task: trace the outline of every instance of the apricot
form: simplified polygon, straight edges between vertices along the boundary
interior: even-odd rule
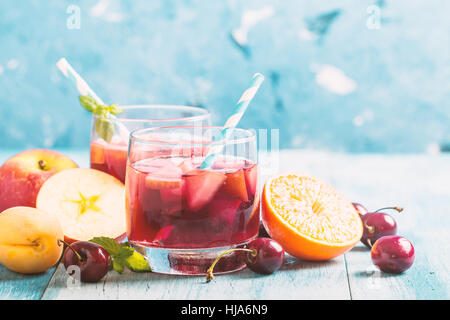
[[[27,207],[12,207],[0,213],[0,263],[12,271],[25,274],[29,274],[42,273],[56,264],[61,256],[63,250],[63,246],[59,240],[64,238],[63,230],[57,218],[35,208]]]

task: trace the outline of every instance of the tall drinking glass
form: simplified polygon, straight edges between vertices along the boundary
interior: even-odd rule
[[[142,253],[148,256],[153,272],[172,274],[203,274],[222,251],[235,247],[241,247],[257,236],[259,225],[259,206],[256,137],[252,131],[235,129],[231,137],[224,141],[216,141],[220,135],[221,127],[174,126],[133,131],[131,135],[126,178],[126,213],[128,240]],[[221,259],[214,269],[218,274],[239,270],[245,267],[243,252],[234,252]],[[200,169],[200,165],[211,149],[218,153],[211,167],[207,169]]]
[[[101,170],[114,176],[123,182],[125,181],[126,164],[129,138],[129,133],[134,130],[153,127],[186,125],[193,126],[206,126],[210,125],[210,113],[205,109],[187,106],[167,105],[135,105],[131,106],[120,107],[125,111],[115,118],[106,120],[96,115],[93,116],[90,149],[90,164],[91,168]]]

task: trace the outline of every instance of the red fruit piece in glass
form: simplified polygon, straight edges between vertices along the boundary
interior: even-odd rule
[[[225,229],[232,230],[232,226],[237,214],[239,206],[243,202],[239,199],[227,197],[216,197],[208,204],[208,219],[211,219],[211,223],[217,226],[218,225]]]
[[[216,193],[222,185],[226,179],[225,174],[213,171],[201,170],[193,170],[185,176],[187,199],[189,209],[193,211],[197,211],[201,209],[210,202]]]
[[[248,200],[248,194],[245,179],[244,171],[241,169],[235,172],[226,174],[226,179],[223,186],[221,190],[222,190],[232,196],[240,199],[245,202],[249,201]]]
[[[247,190],[249,195],[253,195],[256,194],[258,185],[258,173],[256,164],[251,166],[244,169],[246,186],[247,186]]]

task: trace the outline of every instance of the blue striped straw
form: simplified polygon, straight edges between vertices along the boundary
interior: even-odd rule
[[[223,141],[229,138],[234,129],[240,121],[248,106],[254,97],[260,86],[264,80],[264,76],[260,73],[256,73],[253,77],[250,85],[246,91],[242,95],[235,107],[233,112],[226,122],[216,141]],[[211,168],[216,158],[220,153],[223,150],[224,144],[220,144],[216,147],[213,147],[202,163],[199,169],[206,169]]]
[[[69,79],[75,84],[80,95],[88,95],[95,99],[100,105],[106,105],[96,94],[89,86],[86,82],[73,68],[68,62],[65,58],[61,58],[56,64],[59,70]],[[117,121],[117,124],[119,128],[119,133],[121,138],[124,142],[128,142],[129,136],[129,131],[121,122]],[[110,115],[108,116],[115,118],[114,116]]]

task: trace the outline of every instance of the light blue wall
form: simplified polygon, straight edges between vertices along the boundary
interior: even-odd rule
[[[450,143],[450,18],[450,1],[425,0],[417,1],[386,0],[376,2],[381,14],[380,28],[376,30],[377,12],[373,1],[239,0],[79,0],[0,0],[0,148],[55,147],[88,147],[91,117],[78,105],[75,88],[56,69],[55,62],[64,55],[104,100],[121,104],[149,103],[192,104],[204,106],[213,112],[215,124],[222,124],[255,71],[266,75],[266,80],[242,121],[242,126],[253,128],[280,128],[281,147],[310,148],[354,152],[424,152],[436,150]],[[67,29],[68,7],[72,4],[79,6],[81,13],[80,29]],[[247,44],[239,45],[240,37],[232,37],[232,30],[245,30],[250,16],[262,19],[247,29]]]

